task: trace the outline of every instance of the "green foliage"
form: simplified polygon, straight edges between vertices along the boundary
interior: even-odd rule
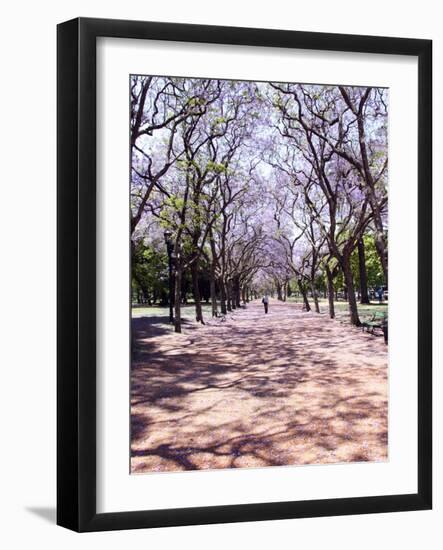
[[[152,302],[164,300],[168,287],[168,261],[166,251],[159,251],[151,246],[147,246],[141,241],[133,245],[132,252],[132,286],[133,296],[140,296],[140,292],[145,301]]]
[[[227,169],[226,165],[221,163],[217,163],[210,160],[208,160],[207,165],[207,170],[216,173],[220,174],[221,173],[225,173]]]
[[[283,106],[283,102],[280,94],[276,93],[275,93],[272,98],[273,107],[280,108]]]
[[[195,96],[188,99],[187,104],[187,106],[191,108],[200,106],[205,105],[206,101],[204,98]]]
[[[368,288],[372,287],[376,287],[384,284],[384,279],[382,266],[376,249],[374,237],[372,234],[365,234],[363,239],[365,250],[365,254],[367,277],[367,282]],[[351,257],[351,265],[354,277],[355,284],[360,286],[360,284],[358,251],[356,247]]]
[[[344,282],[344,276],[342,270],[340,269],[335,278],[333,283],[334,289],[337,292],[342,291],[345,285]]]

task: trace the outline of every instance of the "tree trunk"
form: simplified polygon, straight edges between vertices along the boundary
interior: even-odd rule
[[[200,323],[204,324],[202,311],[200,289],[199,290],[198,269],[198,265],[196,261],[191,264],[191,270],[193,289],[194,300],[195,304],[195,308],[196,322],[200,322]]]
[[[362,325],[359,318],[357,303],[354,286],[352,271],[350,261],[350,256],[344,256],[342,259],[343,272],[345,280],[347,292],[347,296],[349,308],[350,319],[352,324],[358,327]]]
[[[313,297],[315,309],[316,313],[320,313],[319,303],[318,300],[317,293],[315,288],[314,281],[311,281],[311,290]]]
[[[388,270],[387,247],[383,237],[379,237],[375,239],[375,244],[378,255],[381,263],[385,281],[385,285],[388,285]]]
[[[209,239],[211,251],[210,277],[210,289],[211,307],[212,317],[217,317],[218,315],[217,299],[216,292],[216,279],[217,257],[216,248],[213,236],[212,228],[209,233]]]
[[[181,292],[182,270],[182,266],[179,264],[176,265],[175,282],[175,288],[174,311],[174,329],[176,333],[181,333]]]
[[[220,296],[220,301],[221,313],[225,316],[227,312],[226,295],[226,288],[225,283],[222,276],[219,278]]]
[[[377,234],[375,240],[376,248],[380,258],[384,275],[386,286],[388,283],[388,263],[387,246],[381,214],[375,193],[376,184],[373,177],[369,163],[366,140],[363,110],[360,109],[357,118],[357,124],[359,135],[359,143],[363,169],[364,175],[369,193],[369,201],[373,212],[374,222]],[[347,104],[350,98],[346,99],[346,93],[343,88],[339,88]]]
[[[301,294],[303,298],[305,312],[306,311],[308,312],[312,310],[311,309],[308,298],[306,290],[301,280],[300,279],[296,282],[298,282],[299,289]]]
[[[226,285],[227,305],[227,311],[231,312],[233,308],[232,297],[232,284],[230,280],[228,280]]]
[[[233,283],[233,303],[235,304],[235,308],[240,308],[241,304],[240,287],[239,277],[235,277]]]
[[[215,275],[215,271],[212,267],[211,269],[210,276],[210,291],[211,305],[211,309],[212,317],[218,317],[218,310],[217,301],[216,290]]]
[[[365,250],[364,243],[363,239],[359,239],[357,244],[358,248],[359,267],[360,285],[360,304],[368,304],[370,303],[368,294],[367,281],[366,261],[365,256]]]
[[[329,314],[331,319],[335,318],[334,295],[335,297],[334,286],[334,279],[331,271],[328,265],[326,265],[327,285],[327,289],[329,309]]]

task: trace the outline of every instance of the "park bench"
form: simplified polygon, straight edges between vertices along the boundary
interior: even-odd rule
[[[386,344],[388,340],[388,318],[386,313],[377,311],[373,313],[371,318],[367,321],[362,322],[362,331],[366,330],[374,334],[376,329],[382,330],[384,338]]]

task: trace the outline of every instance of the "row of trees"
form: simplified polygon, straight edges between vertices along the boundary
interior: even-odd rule
[[[131,233],[134,288],[143,294],[147,288],[158,288],[165,275],[165,231],[170,241],[174,278],[175,331],[181,331],[180,310],[187,286],[191,285],[198,322],[204,322],[201,305],[202,287],[209,291],[213,317],[239,306],[242,301],[272,286],[281,298],[288,292],[288,283],[294,280],[308,310],[312,296],[315,311],[319,311],[317,292],[326,281],[330,316],[334,317],[334,296],[341,279],[346,290],[352,324],[359,325],[355,284],[360,283],[362,300],[367,298],[368,265],[372,266],[371,278],[380,277],[379,268],[374,267],[374,251],[386,285],[388,274],[387,241],[387,91],[380,89],[136,76],[131,80]]]
[[[132,299],[134,304],[150,306],[156,304],[166,307],[169,303],[169,290],[168,257],[164,245],[161,241],[155,246],[139,241],[135,249],[132,264]],[[359,302],[365,304],[370,303],[370,296],[378,288],[384,285],[383,273],[373,239],[370,235],[365,235],[364,240],[364,258],[363,279],[360,278],[362,264],[357,248],[351,256],[351,265]],[[246,303],[264,293],[269,294],[284,302],[287,298],[302,297],[297,280],[292,274],[281,270],[274,266],[266,271],[260,279],[256,277],[252,286],[242,288],[241,297],[241,302]],[[211,286],[210,267],[204,258],[199,265],[199,287],[202,300],[208,305],[211,301]],[[342,272],[338,269],[338,274],[334,277],[332,294],[335,294],[335,301],[343,299],[347,300],[347,292]],[[186,304],[194,300],[190,272],[185,272],[182,278],[181,303]],[[315,294],[324,298],[328,298],[328,282],[325,271],[320,270],[314,282]],[[308,310],[311,310],[312,290],[306,291]],[[217,300],[220,304],[220,289],[216,280],[216,294]],[[227,312],[237,307],[235,302],[231,308]]]

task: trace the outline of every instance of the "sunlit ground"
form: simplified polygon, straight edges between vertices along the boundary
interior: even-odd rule
[[[137,305],[133,305],[132,310],[132,318],[145,317],[165,317],[167,322],[169,315],[169,307],[156,305],[152,306]],[[358,308],[359,314],[362,320],[368,319],[376,312],[388,312],[388,301],[381,302],[373,301],[367,305],[358,304]],[[334,302],[335,312],[337,317],[342,320],[346,320],[348,316],[348,303],[342,300]],[[192,320],[195,318],[195,309],[194,305],[191,301],[189,304],[181,306],[181,314],[182,318]],[[208,319],[211,317],[212,308],[210,303],[202,302],[202,308],[204,317]],[[328,314],[328,303],[327,299],[319,298],[320,309],[322,314]],[[287,301],[289,303],[302,304],[302,299],[290,297]],[[220,314],[220,303],[218,303],[218,309]],[[314,305],[311,300],[311,306],[314,310]]]

